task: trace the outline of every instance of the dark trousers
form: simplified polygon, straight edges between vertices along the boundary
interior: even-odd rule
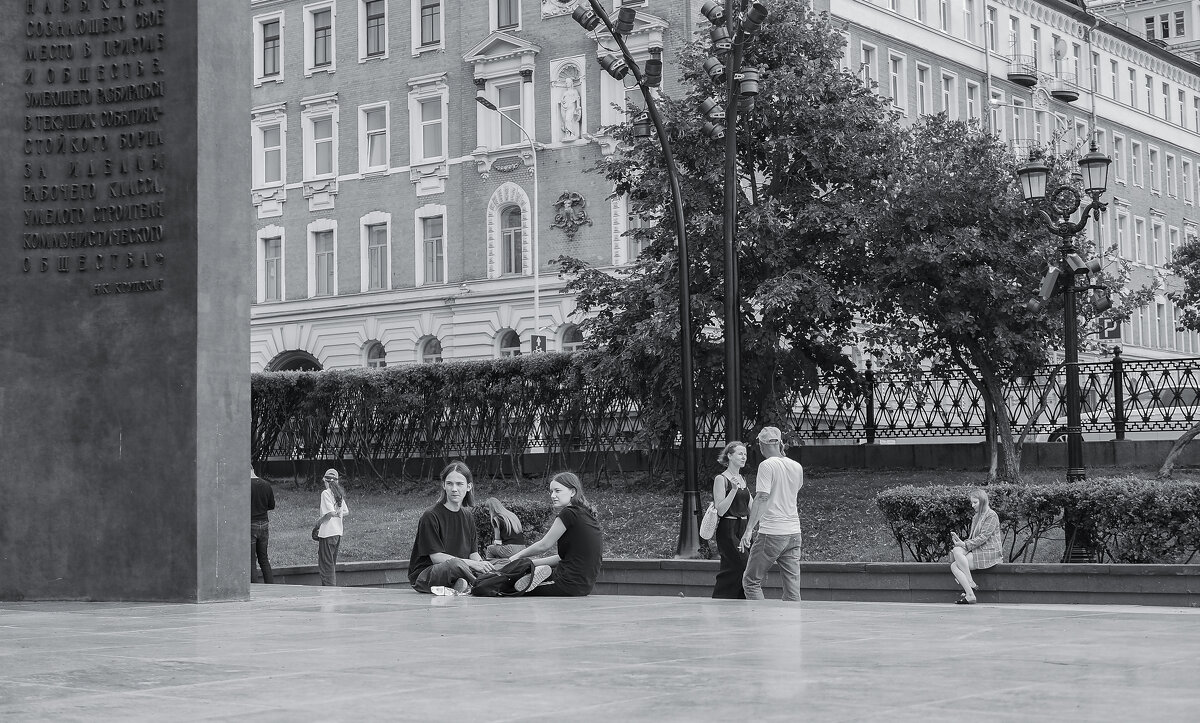
[[[336,586],[336,564],[341,535],[320,538],[318,549],[318,565],[322,586]]]
[[[748,520],[744,519],[730,519],[723,517],[719,519],[715,538],[720,556],[721,563],[715,582],[712,598],[719,599],[746,599],[742,581],[748,557],[748,551],[738,551],[738,545],[742,536],[745,532]]]
[[[273,583],[273,572],[268,558],[269,526],[268,521],[251,521],[251,564],[250,568],[253,582],[256,561],[261,570],[263,583]]]

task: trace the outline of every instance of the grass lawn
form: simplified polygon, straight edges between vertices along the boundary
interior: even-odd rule
[[[810,561],[900,561],[900,551],[873,500],[884,489],[907,484],[980,484],[985,473],[972,471],[852,470],[810,470],[798,500],[804,537],[803,558]],[[640,474],[620,483],[586,486],[588,497],[598,509],[607,558],[673,558],[678,540],[681,494]],[[377,482],[344,478],[349,511],[339,554],[339,562],[408,559],[420,512],[436,501],[437,489],[434,481],[419,485],[407,483],[385,488]],[[318,516],[319,490],[311,486],[298,486],[294,480],[273,479],[277,508],[271,515],[270,555],[273,566],[316,564],[317,544],[310,539],[310,531]],[[548,500],[545,483],[537,481],[477,481],[475,492],[478,502],[491,495],[505,502]],[[1063,470],[1030,470],[1023,477],[1029,483],[1061,479]],[[1037,562],[1056,562],[1062,553],[1061,543],[1040,546]],[[1127,476],[1129,469],[1088,470],[1091,477]],[[702,507],[708,506],[710,481],[702,485]],[[1180,471],[1177,476],[1193,476],[1192,472]]]

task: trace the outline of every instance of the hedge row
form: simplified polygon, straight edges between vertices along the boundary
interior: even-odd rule
[[[1190,563],[1200,549],[1200,482],[1166,482],[1126,478],[1029,485],[997,484],[985,488],[1001,522],[1008,561],[1031,561],[1039,544],[1047,539],[1051,530],[1062,529],[1068,521],[1094,542],[1102,560],[1125,563]],[[906,552],[916,561],[932,562],[948,557],[951,545],[949,534],[953,530],[965,538],[972,514],[968,494],[976,487],[960,486],[916,487],[909,485],[879,492],[875,500],[900,547],[902,560]]]
[[[549,353],[505,359],[316,372],[274,372],[253,374],[251,379],[252,455],[255,462],[271,458],[304,460],[349,459],[374,467],[376,463],[420,457],[437,463],[456,456],[519,455],[532,445],[551,451],[588,451],[627,435],[646,434],[620,381],[608,378],[607,365],[598,364],[594,353],[559,354]],[[640,438],[643,449],[655,446]]]

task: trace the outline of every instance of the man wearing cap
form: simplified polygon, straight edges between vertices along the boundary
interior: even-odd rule
[[[800,601],[800,558],[801,530],[797,508],[798,493],[803,484],[803,468],[799,463],[785,456],[781,432],[778,428],[769,426],[762,429],[757,438],[759,449],[765,458],[758,468],[755,481],[756,493],[746,531],[741,540],[740,548],[751,547],[743,577],[743,587],[747,600],[763,600],[762,584],[772,564],[778,565],[782,581],[784,601]],[[759,534],[751,540],[756,524]]]
[[[253,579],[256,559],[262,574],[263,583],[273,583],[273,572],[268,558],[269,524],[268,511],[276,508],[273,489],[269,483],[258,477],[252,467],[251,472],[251,539],[252,545],[250,570]]]

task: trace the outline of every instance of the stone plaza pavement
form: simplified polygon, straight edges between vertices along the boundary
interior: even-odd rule
[[[806,602],[794,603],[597,595],[582,599],[512,599],[438,598],[400,590],[253,585],[250,601],[206,604],[86,603],[0,603],[0,721],[196,720],[631,721],[852,721],[867,720],[1178,721],[1200,719],[1200,608]]]

